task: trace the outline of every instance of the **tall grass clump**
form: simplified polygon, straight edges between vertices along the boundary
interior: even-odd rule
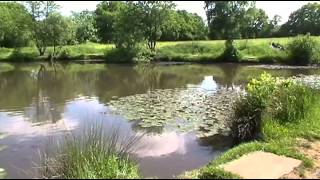
[[[269,112],[272,118],[277,121],[281,123],[296,122],[304,118],[307,112],[311,106],[314,100],[314,90],[304,85],[298,84],[293,81],[289,79],[290,80],[283,81],[277,85],[269,100],[267,112]]]
[[[246,88],[246,93],[237,100],[233,108],[234,112],[230,124],[232,134],[235,144],[259,138],[263,138],[263,134],[260,133],[263,125],[263,120],[266,119],[276,121],[282,123],[294,123],[304,118],[314,99],[314,91],[310,88],[296,82],[291,79],[285,79],[271,76],[270,74],[264,73],[257,79],[252,79],[248,84]]]
[[[137,137],[133,137],[125,139],[120,139],[118,131],[114,131],[110,134],[104,133],[101,127],[95,126],[85,129],[81,136],[70,135],[66,137],[64,142],[58,146],[56,154],[53,157],[43,152],[42,159],[42,164],[41,175],[45,178],[64,178],[92,179],[105,178],[109,179],[114,178],[139,178],[140,176],[139,170],[136,164],[130,160],[129,153],[133,145],[137,142],[138,138]]]
[[[289,58],[291,59],[293,64],[298,65],[306,65],[317,62],[317,54],[316,49],[318,44],[316,40],[309,35],[311,34],[306,34],[308,35],[299,35],[292,40],[288,45],[289,54]]]

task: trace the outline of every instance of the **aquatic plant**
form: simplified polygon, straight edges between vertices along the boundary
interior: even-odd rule
[[[181,88],[175,89],[154,89],[144,94],[140,94],[124,97],[110,101],[108,105],[114,113],[122,115],[127,119],[137,122],[136,126],[140,126],[140,128],[153,129],[165,128],[168,129],[174,129],[183,132],[198,131],[198,137],[206,137],[215,135],[228,130],[226,121],[225,121],[232,103],[237,95],[235,91],[224,89],[220,89],[215,92],[208,92],[200,89],[192,88],[187,89]]]

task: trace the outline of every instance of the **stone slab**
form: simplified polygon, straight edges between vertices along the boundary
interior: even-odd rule
[[[301,165],[302,161],[287,157],[278,155],[271,153],[259,151],[256,151],[243,156],[238,159],[225,164],[221,166],[224,170],[240,176],[246,179],[278,179],[284,175],[289,173]]]

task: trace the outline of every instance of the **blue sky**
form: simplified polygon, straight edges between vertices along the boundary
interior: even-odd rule
[[[310,2],[320,2],[318,1],[257,1],[255,5],[259,8],[264,9],[270,18],[277,14],[281,16],[282,18],[281,24],[287,21],[290,14],[292,12],[296,10],[301,7],[301,6]],[[70,15],[72,10],[73,11],[78,12],[86,9],[90,10],[94,10],[99,1],[57,1],[57,2],[61,7],[61,13],[65,15]],[[202,1],[174,1],[177,5],[176,9],[186,10],[189,12],[196,13],[206,20],[206,18],[204,8],[204,2]]]

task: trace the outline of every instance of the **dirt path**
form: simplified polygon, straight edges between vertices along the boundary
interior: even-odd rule
[[[283,177],[283,178],[288,179],[286,178],[293,179],[319,179],[320,177],[320,141],[316,141],[312,142],[304,140],[301,141],[301,146],[296,149],[301,152],[311,159],[314,160],[314,166],[312,169],[308,169],[303,172],[303,175],[300,170],[295,170],[289,174]]]

